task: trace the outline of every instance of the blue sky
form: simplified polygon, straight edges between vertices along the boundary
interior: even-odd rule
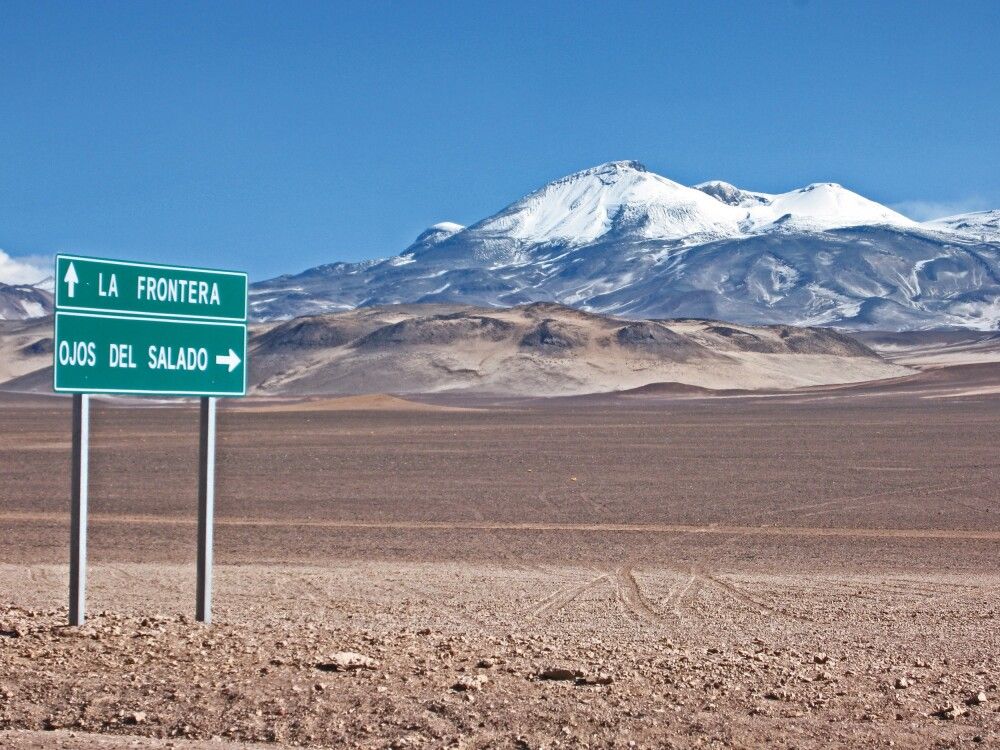
[[[47,257],[59,251],[245,269],[258,279],[323,263],[398,253],[425,227],[442,219],[471,224],[551,179],[611,159],[637,159],[661,174],[689,184],[717,177],[754,190],[781,191],[816,181],[834,181],[919,216],[1000,206],[1000,2],[702,2],[348,3],[18,2],[0,3],[0,246],[11,256]]]

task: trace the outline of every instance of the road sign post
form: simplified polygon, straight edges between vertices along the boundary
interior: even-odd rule
[[[200,405],[199,483],[198,530],[197,585],[196,619],[207,624],[211,622],[211,601],[213,546],[215,452],[216,436],[216,399],[212,397],[202,397]]]
[[[86,533],[88,505],[89,455],[89,394],[74,394],[72,408],[72,432],[71,449],[72,457],[71,480],[71,520],[69,621],[71,625],[82,625],[85,618],[85,606],[87,539]]]
[[[82,625],[85,617],[86,543],[89,428],[89,393],[201,397],[198,496],[197,619],[207,623],[211,621],[211,592],[217,397],[245,395],[247,378],[247,278],[246,273],[61,255],[56,257],[53,390],[73,394],[70,590],[70,625]]]

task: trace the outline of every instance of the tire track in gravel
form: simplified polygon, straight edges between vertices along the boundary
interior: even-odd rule
[[[114,589],[116,583],[124,587],[138,586],[140,589],[148,585],[151,576],[130,571],[126,566],[119,564],[103,565],[94,572],[93,581],[95,585]],[[177,583],[164,579],[158,579],[155,584],[161,589],[177,594],[185,593],[184,587]],[[111,581],[101,580],[100,572],[110,573]]]
[[[678,586],[675,594],[672,590],[671,595],[668,599],[668,603],[672,605],[672,610],[678,617],[682,616],[681,607],[682,602],[694,583],[699,579],[694,568],[692,568],[689,573],[688,581]]]
[[[991,483],[988,479],[975,482],[959,484],[935,485],[928,485],[913,487],[907,487],[864,494],[860,495],[835,498],[815,503],[781,510],[787,512],[797,513],[797,518],[805,518],[883,502],[887,499],[897,495],[907,494],[912,495],[929,495],[962,490]]]
[[[43,568],[31,566],[28,571],[28,576],[32,583],[45,585],[50,583],[57,578],[53,570],[47,566]]]
[[[926,590],[941,594],[948,593],[958,589],[969,591],[978,591],[982,590],[982,586],[949,581],[919,580],[898,577],[888,577],[881,580],[901,585],[918,586],[924,586]]]
[[[318,576],[315,574],[299,572],[282,573],[283,589],[287,591],[289,596],[296,597],[301,595],[315,605],[324,608],[329,608],[329,592],[314,580]]]
[[[558,589],[540,602],[529,614],[529,619],[535,619],[557,613],[580,596],[608,580],[609,576],[606,572],[586,583],[569,588],[565,587]]]
[[[982,587],[956,583],[952,584],[918,580],[891,578],[878,578],[841,580],[826,578],[822,579],[822,587],[831,592],[837,591],[846,592],[849,596],[868,595],[872,598],[887,596],[901,598],[911,597],[931,602],[949,601],[981,591]]]
[[[616,587],[619,601],[630,611],[640,619],[648,619],[654,621],[661,621],[663,617],[648,601],[644,596],[635,577],[631,566],[627,565],[619,568],[615,572]]]
[[[779,615],[784,617],[802,622],[815,622],[812,618],[775,607],[762,602],[744,592],[736,586],[714,575],[707,573],[698,572],[698,576],[706,582],[713,584],[740,601],[762,612]]]
[[[425,602],[436,602],[445,610],[459,619],[481,628],[486,628],[489,622],[481,616],[483,610],[470,611],[463,607],[455,594],[432,587],[426,588],[420,585],[397,579],[387,586],[382,586],[383,590],[393,591],[395,593],[406,592]]]

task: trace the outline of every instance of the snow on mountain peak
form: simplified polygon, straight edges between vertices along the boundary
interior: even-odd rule
[[[951,231],[985,241],[1000,242],[1000,210],[992,210],[967,213],[935,219],[924,223],[924,226],[941,231]]]
[[[37,288],[51,293],[55,292],[55,278],[50,274],[33,285]]]
[[[557,242],[583,245],[609,233],[634,236],[646,239],[678,239],[694,236],[728,236],[738,233],[739,215],[709,196],[653,173],[637,161],[617,161],[580,171],[549,183],[498,213],[473,226],[474,231],[487,235],[503,235],[527,243]]]
[[[596,174],[607,175],[612,175],[630,172],[649,172],[648,168],[640,162],[635,160],[619,160],[605,163],[573,173],[561,179],[564,180],[573,180],[578,178]]]
[[[695,188],[730,206],[748,209],[740,227],[747,232],[765,231],[773,227],[793,227],[820,231],[837,228],[866,225],[886,225],[902,227],[914,227],[917,223],[896,212],[832,182],[813,183],[801,188],[780,194],[771,194],[747,191],[722,181],[715,180],[698,184]]]
[[[733,206],[745,206],[767,205],[773,196],[761,193],[743,190],[729,183],[718,180],[714,180],[695,185],[694,188],[707,194],[726,204]]]
[[[10,285],[0,282],[0,320],[22,320],[39,317],[49,314],[52,310],[53,297],[52,293],[36,286],[28,284],[18,285]]]
[[[886,225],[900,227],[916,227],[917,223],[883,205],[870,200],[835,183],[812,183],[800,189],[773,196],[766,210],[761,210],[754,219],[757,226],[782,220],[783,225],[793,224],[797,227],[818,230],[867,225]]]
[[[464,229],[464,226],[453,222],[446,222],[436,223],[424,231],[414,241],[413,245],[423,245],[428,246],[437,244],[445,240]]]
[[[458,232],[465,228],[463,225],[457,223],[445,221],[446,222],[440,222],[431,226],[430,229],[448,233],[453,234]]]
[[[686,244],[780,229],[797,228],[819,231],[863,225],[914,227],[916,223],[896,212],[832,182],[815,183],[793,191],[775,195],[745,190],[721,181],[706,182],[691,188],[652,172],[638,161],[615,161],[585,169],[549,183],[474,226],[473,230],[485,238],[501,236],[524,244],[553,243],[576,245],[588,244],[604,236],[662,240],[684,240]]]

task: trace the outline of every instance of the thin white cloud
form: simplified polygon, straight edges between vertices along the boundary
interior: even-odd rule
[[[36,256],[15,258],[0,249],[0,283],[13,285],[26,284],[35,284],[51,276],[51,263],[47,263],[45,258]]]
[[[986,199],[979,197],[968,198],[948,201],[914,200],[900,202],[889,206],[894,210],[908,217],[918,221],[924,221],[952,216],[960,214],[989,210],[999,207],[991,205]]]

